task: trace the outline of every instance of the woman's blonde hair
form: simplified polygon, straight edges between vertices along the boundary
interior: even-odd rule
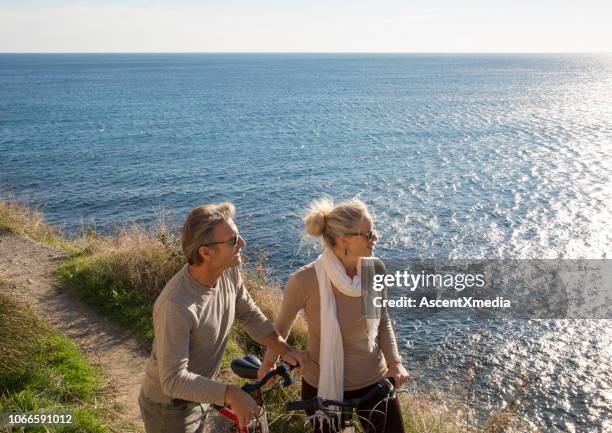
[[[335,205],[332,199],[326,198],[322,198],[312,202],[309,208],[308,212],[304,218],[305,230],[308,235],[315,237],[322,237],[323,244],[329,247],[334,247],[338,236],[354,232],[359,224],[365,220],[372,221],[372,217],[369,212],[366,205],[360,199],[354,199]]]
[[[186,220],[183,227],[182,238],[182,246],[183,252],[189,264],[193,265],[203,263],[203,259],[199,252],[199,248],[206,243],[213,242],[212,236],[216,225],[223,221],[235,217],[235,207],[232,203],[224,202],[226,203],[203,205],[195,208],[191,211]]]

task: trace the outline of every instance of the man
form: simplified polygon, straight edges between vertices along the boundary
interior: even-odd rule
[[[182,248],[188,262],[167,284],[155,302],[153,313],[155,336],[151,357],[147,363],[146,374],[139,400],[141,412],[147,433],[198,433],[203,431],[204,406],[198,403],[212,403],[231,407],[239,417],[241,426],[247,425],[258,411],[256,402],[238,387],[221,383],[214,379],[219,370],[234,317],[240,322],[252,338],[278,353],[290,364],[303,366],[310,361],[306,352],[293,350],[278,333],[257,307],[244,286],[238,267],[241,263],[240,252],[246,245],[234,223],[235,208],[230,202],[216,205],[203,205],[192,210],[183,227]]]

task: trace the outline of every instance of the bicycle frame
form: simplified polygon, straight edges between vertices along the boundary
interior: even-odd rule
[[[356,433],[356,428],[355,423],[353,417],[354,410],[357,408],[342,408],[340,416],[340,428],[336,433]],[[317,423],[317,415],[312,415]]]
[[[394,382],[392,378],[382,380],[364,396],[343,401],[329,400],[318,397],[309,400],[290,402],[286,404],[287,411],[298,410],[310,410],[315,411],[315,415],[308,417],[312,419],[322,418],[321,414],[317,417],[317,413],[321,413],[325,416],[329,418],[330,413],[335,416],[334,412],[338,409],[331,410],[330,407],[335,407],[340,409],[340,433],[355,433],[355,424],[353,420],[353,413],[360,404],[378,395],[383,397],[383,401],[388,398],[395,398]]]
[[[261,433],[269,433],[269,427],[266,407],[262,392],[263,386],[273,378],[277,376],[282,378],[284,387],[290,386],[294,381],[290,374],[291,370],[295,367],[283,363],[274,370],[268,373],[261,381],[245,384],[242,388],[242,390],[252,395],[257,403],[262,409],[261,413],[256,416],[257,424],[260,428]],[[258,370],[261,365],[259,359],[252,355],[248,355],[241,359],[232,360],[231,367],[234,373],[243,378],[250,379],[256,379]],[[239,420],[237,415],[229,408],[212,405],[220,414],[228,419],[234,424],[236,432],[245,433],[255,433],[255,427],[245,426],[239,430]]]
[[[238,417],[235,412],[225,407],[220,407],[222,408],[217,409],[220,415],[221,415],[229,419],[234,425],[237,432],[239,428],[239,421]],[[269,427],[267,417],[267,413],[264,406],[262,414],[257,416],[257,422],[261,429],[261,433],[269,433]],[[255,429],[250,426],[245,426],[239,430],[242,433],[255,433]]]

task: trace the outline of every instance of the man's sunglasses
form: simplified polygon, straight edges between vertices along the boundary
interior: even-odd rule
[[[235,246],[242,237],[241,237],[238,233],[231,238],[225,241],[215,242],[210,243],[202,244],[202,246],[209,246],[221,244],[226,243],[230,243],[231,246]]]
[[[373,242],[371,241],[375,238],[373,237],[378,237],[378,233],[376,230],[372,229],[367,232],[363,233],[347,233],[347,235],[352,236],[364,236],[367,238],[368,242]]]

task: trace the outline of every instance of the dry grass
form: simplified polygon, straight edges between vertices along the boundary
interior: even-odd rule
[[[95,259],[104,258],[112,262],[112,266],[107,270],[112,273],[107,275],[108,281],[117,282],[129,287],[143,299],[156,298],[167,282],[181,267],[185,262],[176,234],[171,233],[165,225],[161,224],[148,230],[136,224],[127,227],[121,228],[114,236],[101,236],[94,232],[87,233],[82,237],[73,241],[73,245],[77,249],[79,256]]]
[[[465,431],[464,419],[464,415],[466,408],[461,403],[433,393],[412,392],[400,394],[400,400],[407,430],[407,433],[422,433],[426,432],[437,433],[457,433]]]
[[[516,412],[499,412],[491,415],[483,427],[482,432],[487,433],[539,433],[542,431],[535,428],[528,423]]]
[[[44,222],[43,214],[22,202],[15,200],[11,200],[0,197],[0,234],[6,232],[25,236],[37,241],[57,246],[60,246],[65,244],[58,230],[50,225]]]
[[[467,406],[465,402],[439,392],[401,392],[400,399],[407,433],[536,433],[540,432],[524,420],[517,411],[499,412],[494,412],[485,420],[474,425],[474,420],[468,425],[466,415],[474,411],[473,407]]]

